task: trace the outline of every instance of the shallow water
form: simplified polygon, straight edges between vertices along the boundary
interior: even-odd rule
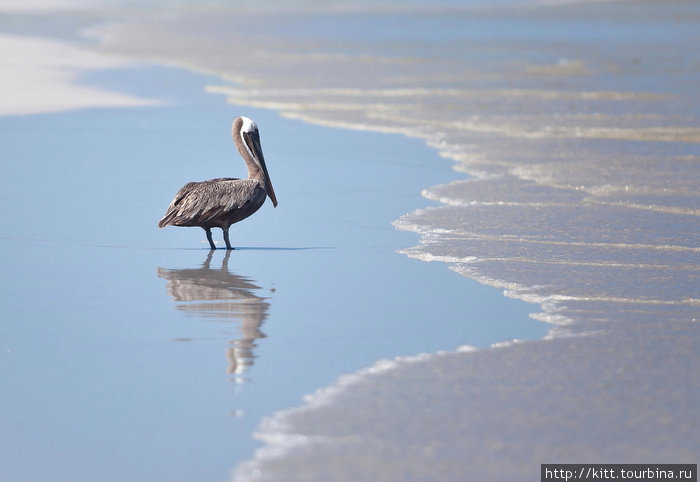
[[[418,4],[344,9],[329,7],[249,10],[181,8],[144,15],[142,11],[114,10],[111,15],[124,21],[92,30],[103,42],[99,49],[219,73],[227,82],[208,78],[209,91],[237,104],[280,111],[286,116],[328,126],[403,134],[416,139],[352,133],[280,122],[274,113],[250,109],[263,128],[263,144],[280,202],[278,210],[264,209],[232,235],[241,249],[226,260],[222,252],[208,258],[205,250],[155,250],[152,274],[171,316],[184,320],[236,320],[237,330],[221,330],[222,323],[203,323],[208,332],[174,334],[178,347],[217,344],[217,372],[236,395],[230,412],[246,437],[264,414],[256,435],[267,445],[232,474],[235,479],[326,480],[330,475],[348,478],[491,480],[537,473],[539,462],[585,460],[638,462],[656,457],[683,462],[698,450],[697,313],[698,51],[697,2],[611,2],[550,7],[529,5],[495,9],[449,4],[438,9]],[[235,156],[224,133],[232,115],[211,95],[206,108],[182,90],[174,97],[197,108],[165,119],[128,118],[127,140],[142,128],[160,149],[147,157],[168,157],[167,168],[155,164],[163,185],[143,184],[144,198],[129,200],[145,217],[136,239],[119,246],[159,247],[165,235],[181,248],[204,238],[191,230],[147,231],[162,213],[154,207],[184,181],[221,175],[219,159]],[[502,304],[505,314],[480,309],[507,301],[491,290],[450,274],[441,263],[421,263],[392,253],[397,248],[412,258],[444,261],[460,274],[540,306],[537,318],[550,322],[547,340],[488,350],[435,354],[372,364],[377,359],[489,343],[514,337],[543,335],[544,330],[524,331],[522,304]],[[141,87],[128,93],[145,96],[170,83],[140,70],[125,85]],[[117,222],[93,237],[108,246],[124,232]],[[222,443],[233,467],[252,447],[231,448]],[[326,384],[297,408],[267,415]],[[421,235],[418,246],[412,234],[394,232],[389,223]],[[212,151],[196,171],[190,159]],[[496,332],[493,320],[519,327]],[[104,86],[112,83],[112,74],[92,79]],[[178,78],[170,84],[198,87]],[[347,377],[336,375],[370,366]],[[420,190],[429,201],[414,199]],[[31,226],[24,216],[16,225]]]
[[[406,259],[394,250],[411,244],[413,235],[397,232],[389,223],[409,205],[422,202],[417,195],[425,179],[446,180],[451,176],[447,162],[435,170],[433,153],[419,142],[397,143],[391,136],[326,129],[280,119],[275,113],[245,109],[260,125],[263,147],[280,203],[276,210],[266,204],[255,216],[230,230],[235,252],[208,251],[203,230],[154,227],[175,191],[186,181],[246,172],[228,135],[231,118],[241,111],[202,91],[209,79],[175,69],[145,66],[140,69],[92,73],[83,82],[166,102],[165,106],[134,109],[98,109],[58,114],[0,118],[0,134],[3,143],[2,216],[3,299],[0,438],[4,474],[11,480],[221,480],[257,446],[250,436],[262,416],[298,403],[302,395],[381,358],[454,348],[462,344],[485,346],[504,339],[543,336],[544,326],[526,319],[530,308],[476,283],[465,289],[464,280],[440,267]]]
[[[394,225],[421,234],[420,244],[401,252],[424,261],[445,261],[458,273],[540,306],[537,318],[551,323],[548,340],[509,348],[382,362],[321,389],[296,408],[266,417],[256,433],[267,445],[233,473],[234,480],[308,480],[382,478],[386,480],[494,480],[536,474],[539,463],[552,460],[638,461],[659,456],[680,462],[697,452],[697,354],[690,348],[697,343],[698,167],[698,6],[696,2],[599,2],[551,6],[522,5],[505,8],[388,8],[383,11],[340,12],[322,8],[283,16],[270,12],[192,12],[186,17],[133,22],[105,29],[111,37],[104,50],[173,61],[226,74],[240,84],[209,88],[236,103],[279,110],[286,116],[328,126],[402,134],[421,139],[472,178],[421,186],[424,197],[440,203],[402,215]]]
[[[287,116],[325,125],[403,134],[422,139],[474,178],[423,188],[426,197],[448,205],[402,215],[395,226],[422,234],[421,244],[403,252],[419,259],[448,261],[461,274],[498,287],[511,287],[511,294],[542,304],[542,318],[556,323],[601,318],[599,302],[612,303],[609,319],[631,319],[629,313],[664,311],[675,320],[692,320],[697,310],[698,162],[698,66],[697,4],[692,2],[631,4],[608,2],[554,6],[513,4],[508,7],[393,5],[377,10],[338,11],[330,7],[280,14],[270,11],[191,10],[188,15],[128,22],[104,28],[104,50],[180,62],[218,72],[242,82],[234,87],[212,86],[210,91],[226,95],[231,102],[279,110]],[[590,300],[591,316],[586,316],[583,302],[571,314],[563,300]],[[662,296],[659,283],[669,287]]]

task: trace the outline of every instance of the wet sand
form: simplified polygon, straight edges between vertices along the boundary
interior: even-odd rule
[[[450,353],[383,362],[344,379],[308,397],[304,406],[279,413],[263,422],[257,435],[268,444],[233,474],[232,480],[383,480],[387,481],[426,480],[536,480],[541,464],[585,460],[601,463],[637,463],[641,460],[692,461],[697,457],[697,422],[694,415],[697,398],[696,372],[699,360],[694,339],[695,325],[689,324],[662,330],[639,323],[625,331],[587,337],[520,343],[493,349]]]
[[[103,27],[101,50],[216,72],[233,86],[211,79],[209,92],[227,95],[231,103],[273,109],[253,112],[270,127],[271,149],[262,133],[266,159],[294,157],[299,162],[270,167],[275,185],[314,186],[338,205],[320,208],[305,188],[289,192],[290,216],[267,210],[254,225],[241,225],[243,256],[232,271],[230,260],[168,252],[168,263],[159,262],[153,276],[165,283],[172,312],[200,319],[237,320],[239,333],[221,351],[240,407],[232,410],[242,434],[255,430],[264,445],[248,462],[237,464],[253,450],[249,445],[230,456],[233,480],[323,480],[530,479],[544,462],[689,462],[698,451],[697,312],[697,115],[695,50],[680,47],[697,44],[694,3],[645,3],[641,9],[614,3],[548,9],[408,12],[384,11],[264,12],[184,11],[146,17],[121,12],[127,22]],[[170,138],[173,132],[197,132],[191,153],[209,152],[214,122],[199,119],[218,110],[214,94],[198,119],[169,115],[167,122],[138,119],[138,128]],[[440,263],[424,263],[389,255],[397,249],[423,261],[447,261],[456,272],[531,303],[531,308],[499,297],[498,291],[454,276]],[[157,187],[161,198],[172,196],[165,187],[196,176],[185,161],[172,172],[153,166],[164,177]],[[547,339],[485,348],[496,341],[544,336],[525,315],[539,306],[535,318],[549,323]],[[275,132],[276,112],[313,123],[364,131],[360,134],[288,123]],[[394,230],[390,223],[422,235],[415,247]],[[456,180],[449,161],[435,158],[435,149],[474,178]],[[232,442],[217,431],[223,451],[210,456],[215,467]],[[168,233],[186,247],[191,233]],[[366,131],[400,133],[417,140],[371,134]],[[386,211],[369,223],[366,215],[381,205]],[[369,148],[344,158],[348,144]],[[300,407],[271,413],[297,404],[301,393],[311,393]],[[299,275],[318,285],[300,290]],[[200,337],[180,334],[172,339],[196,342]],[[163,151],[178,160],[183,146]],[[414,199],[419,191],[436,204]],[[273,234],[284,228],[284,246]],[[371,173],[357,186],[357,173]],[[480,311],[490,306],[513,311]],[[147,82],[124,82],[145,89]],[[156,195],[143,202],[150,210]],[[283,254],[283,271],[274,263]],[[159,459],[153,451],[143,462]]]

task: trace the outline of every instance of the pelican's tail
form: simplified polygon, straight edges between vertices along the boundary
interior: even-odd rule
[[[168,211],[159,222],[158,224],[158,228],[163,228],[171,224],[173,216],[174,218],[173,213],[174,214],[172,210],[168,210]]]
[[[158,228],[163,228],[169,225],[169,220],[168,220],[164,217],[164,218],[160,220],[158,224]]]

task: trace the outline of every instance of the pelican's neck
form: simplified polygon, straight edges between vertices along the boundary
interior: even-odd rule
[[[253,159],[245,159],[248,170],[248,178],[258,180],[264,184],[266,183],[266,177],[263,170],[261,169]]]

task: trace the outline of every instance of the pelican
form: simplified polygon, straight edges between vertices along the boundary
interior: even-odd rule
[[[166,213],[158,224],[159,229],[169,225],[178,226],[198,226],[204,228],[211,250],[216,249],[210,228],[217,227],[222,228],[226,249],[232,250],[228,230],[231,225],[248,217],[258,210],[269,196],[275,208],[278,204],[269,176],[261,148],[257,124],[248,117],[241,116],[234,119],[232,126],[232,135],[234,142],[248,169],[248,179],[228,178],[220,178],[186,184],[177,192]]]

